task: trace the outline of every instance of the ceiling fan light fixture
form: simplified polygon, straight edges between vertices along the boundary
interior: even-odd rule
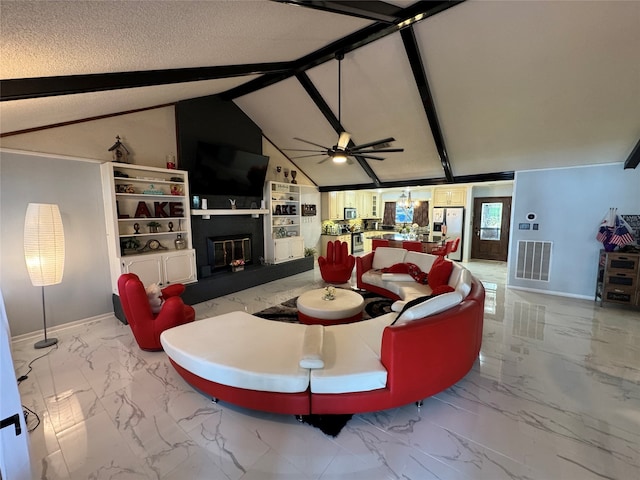
[[[347,157],[345,153],[341,152],[336,152],[332,157],[333,162],[336,163],[340,164],[348,162],[347,161]]]

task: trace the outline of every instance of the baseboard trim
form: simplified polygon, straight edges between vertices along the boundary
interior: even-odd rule
[[[511,285],[507,285],[507,288],[515,290],[527,291],[527,292],[551,295],[576,299],[590,300],[594,300],[594,296],[581,295],[575,294],[565,293],[567,292],[552,291],[540,289],[536,289],[525,287],[515,286]]]
[[[113,313],[107,313],[74,321],[60,325],[51,327],[47,329],[47,335],[50,336],[55,333],[87,323],[105,320],[111,318],[115,318]],[[11,341],[16,342],[40,339],[44,334],[44,330],[42,329],[33,332],[12,336]]]

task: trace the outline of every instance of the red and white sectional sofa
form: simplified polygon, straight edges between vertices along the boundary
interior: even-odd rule
[[[408,301],[430,294],[432,289],[403,274],[386,274],[380,270],[404,263],[418,264],[423,272],[429,272],[436,258],[432,255],[398,249],[379,249],[357,260],[358,286],[399,300],[393,306],[395,311],[373,319],[349,324],[330,326],[291,324],[266,320],[244,312],[232,312],[170,329],[162,333],[161,343],[175,368],[188,383],[212,397],[252,409],[298,415],[355,413],[381,410],[420,401],[456,383],[472,368],[481,348],[485,288],[465,269],[455,263],[447,283],[454,290],[411,305],[398,318],[398,313]]]

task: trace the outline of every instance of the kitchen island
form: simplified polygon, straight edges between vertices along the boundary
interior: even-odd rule
[[[407,235],[396,233],[385,233],[369,237],[372,240],[389,240],[389,247],[396,248],[403,248],[403,242],[408,241],[413,241],[420,242],[422,245],[421,251],[424,253],[430,253],[432,249],[433,249],[441,245],[441,242],[437,242],[422,240],[420,235],[416,238],[411,238]]]

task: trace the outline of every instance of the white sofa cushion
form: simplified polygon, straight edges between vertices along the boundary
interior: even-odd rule
[[[403,262],[408,263],[412,263],[418,266],[422,272],[429,272],[437,256],[429,254],[411,251],[408,251]]]
[[[312,369],[321,368],[325,367],[322,355],[324,332],[324,327],[321,325],[307,325],[304,336],[302,351],[299,363],[300,367]]]
[[[415,282],[414,278],[408,273],[382,273],[381,276],[383,281],[388,281],[409,282]]]
[[[371,271],[371,270],[362,274],[362,281],[367,284],[379,287],[387,290],[401,297],[401,285],[409,283],[410,282],[402,282],[386,281],[382,279],[382,274],[378,271]]]
[[[398,263],[404,263],[404,258],[407,250],[398,248],[386,247],[377,247],[374,253],[372,264],[372,269],[380,269],[393,266]]]
[[[161,343],[167,355],[183,368],[205,379],[229,386],[254,390],[289,393],[305,392],[309,385],[309,370],[299,366],[307,326],[266,320],[241,311],[237,311],[171,328],[161,333]]]
[[[454,286],[457,292],[461,294],[463,299],[467,297],[471,290],[472,284],[472,275],[468,270],[463,268],[460,274],[457,282]]]
[[[458,305],[462,300],[462,295],[458,292],[448,292],[428,299],[416,305],[410,307],[399,316],[395,322],[395,326],[401,324],[414,320],[427,317],[438,313]]]
[[[375,390],[386,387],[387,377],[387,372],[380,360],[381,339],[384,328],[392,322],[396,315],[389,313],[376,318],[355,323],[325,327],[324,345],[323,349],[324,369],[311,370],[311,393],[343,393]]]

